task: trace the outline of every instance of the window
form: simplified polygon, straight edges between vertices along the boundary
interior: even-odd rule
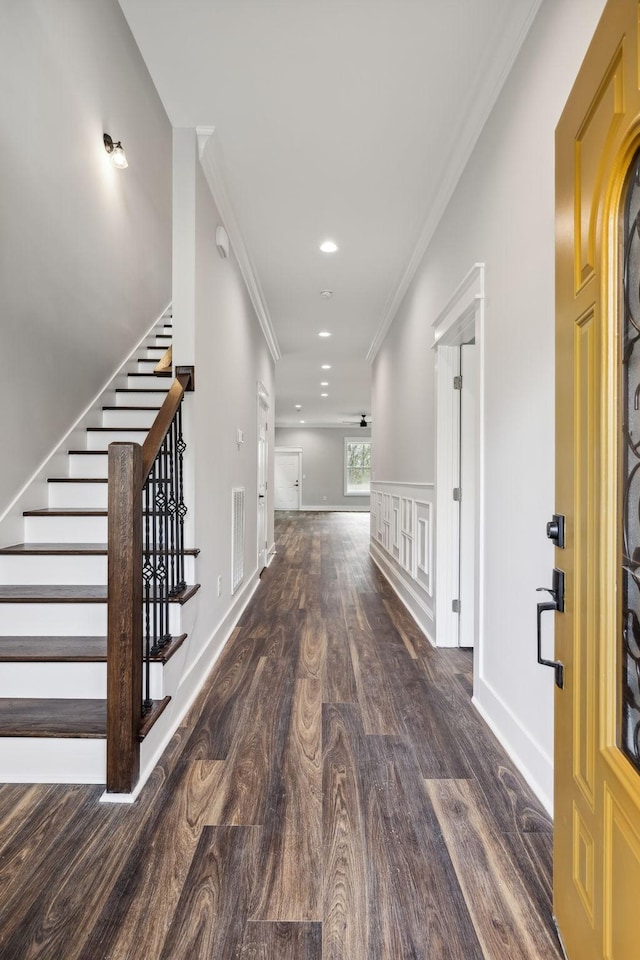
[[[361,440],[354,438],[345,438],[345,478],[344,491],[345,495],[364,496],[369,495],[370,491],[371,465],[371,439]]]

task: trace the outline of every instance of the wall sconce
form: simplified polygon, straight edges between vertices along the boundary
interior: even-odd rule
[[[119,168],[123,169],[129,166],[124,150],[120,141],[114,142],[110,136],[106,132],[103,136],[104,147],[106,151],[111,157],[115,165]]]

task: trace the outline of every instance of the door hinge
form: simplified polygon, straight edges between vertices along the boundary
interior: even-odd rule
[[[461,602],[459,599],[456,599],[452,600],[452,612],[456,613],[460,613],[461,607]]]
[[[462,375],[458,375],[453,377],[453,386],[454,390],[461,390],[462,388]]]
[[[456,501],[461,501],[461,487],[457,487],[453,489],[453,500]]]

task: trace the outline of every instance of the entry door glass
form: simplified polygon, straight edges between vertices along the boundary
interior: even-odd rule
[[[623,499],[622,562],[622,648],[620,660],[621,672],[620,680],[619,741],[622,750],[636,767],[640,770],[640,152],[634,160],[627,188],[624,216],[624,270],[623,274],[624,302],[622,365],[623,431],[622,455]]]

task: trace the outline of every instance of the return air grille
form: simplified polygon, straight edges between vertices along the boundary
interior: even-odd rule
[[[234,594],[244,579],[244,541],[245,519],[245,490],[241,486],[232,489],[232,564],[231,593]]]

